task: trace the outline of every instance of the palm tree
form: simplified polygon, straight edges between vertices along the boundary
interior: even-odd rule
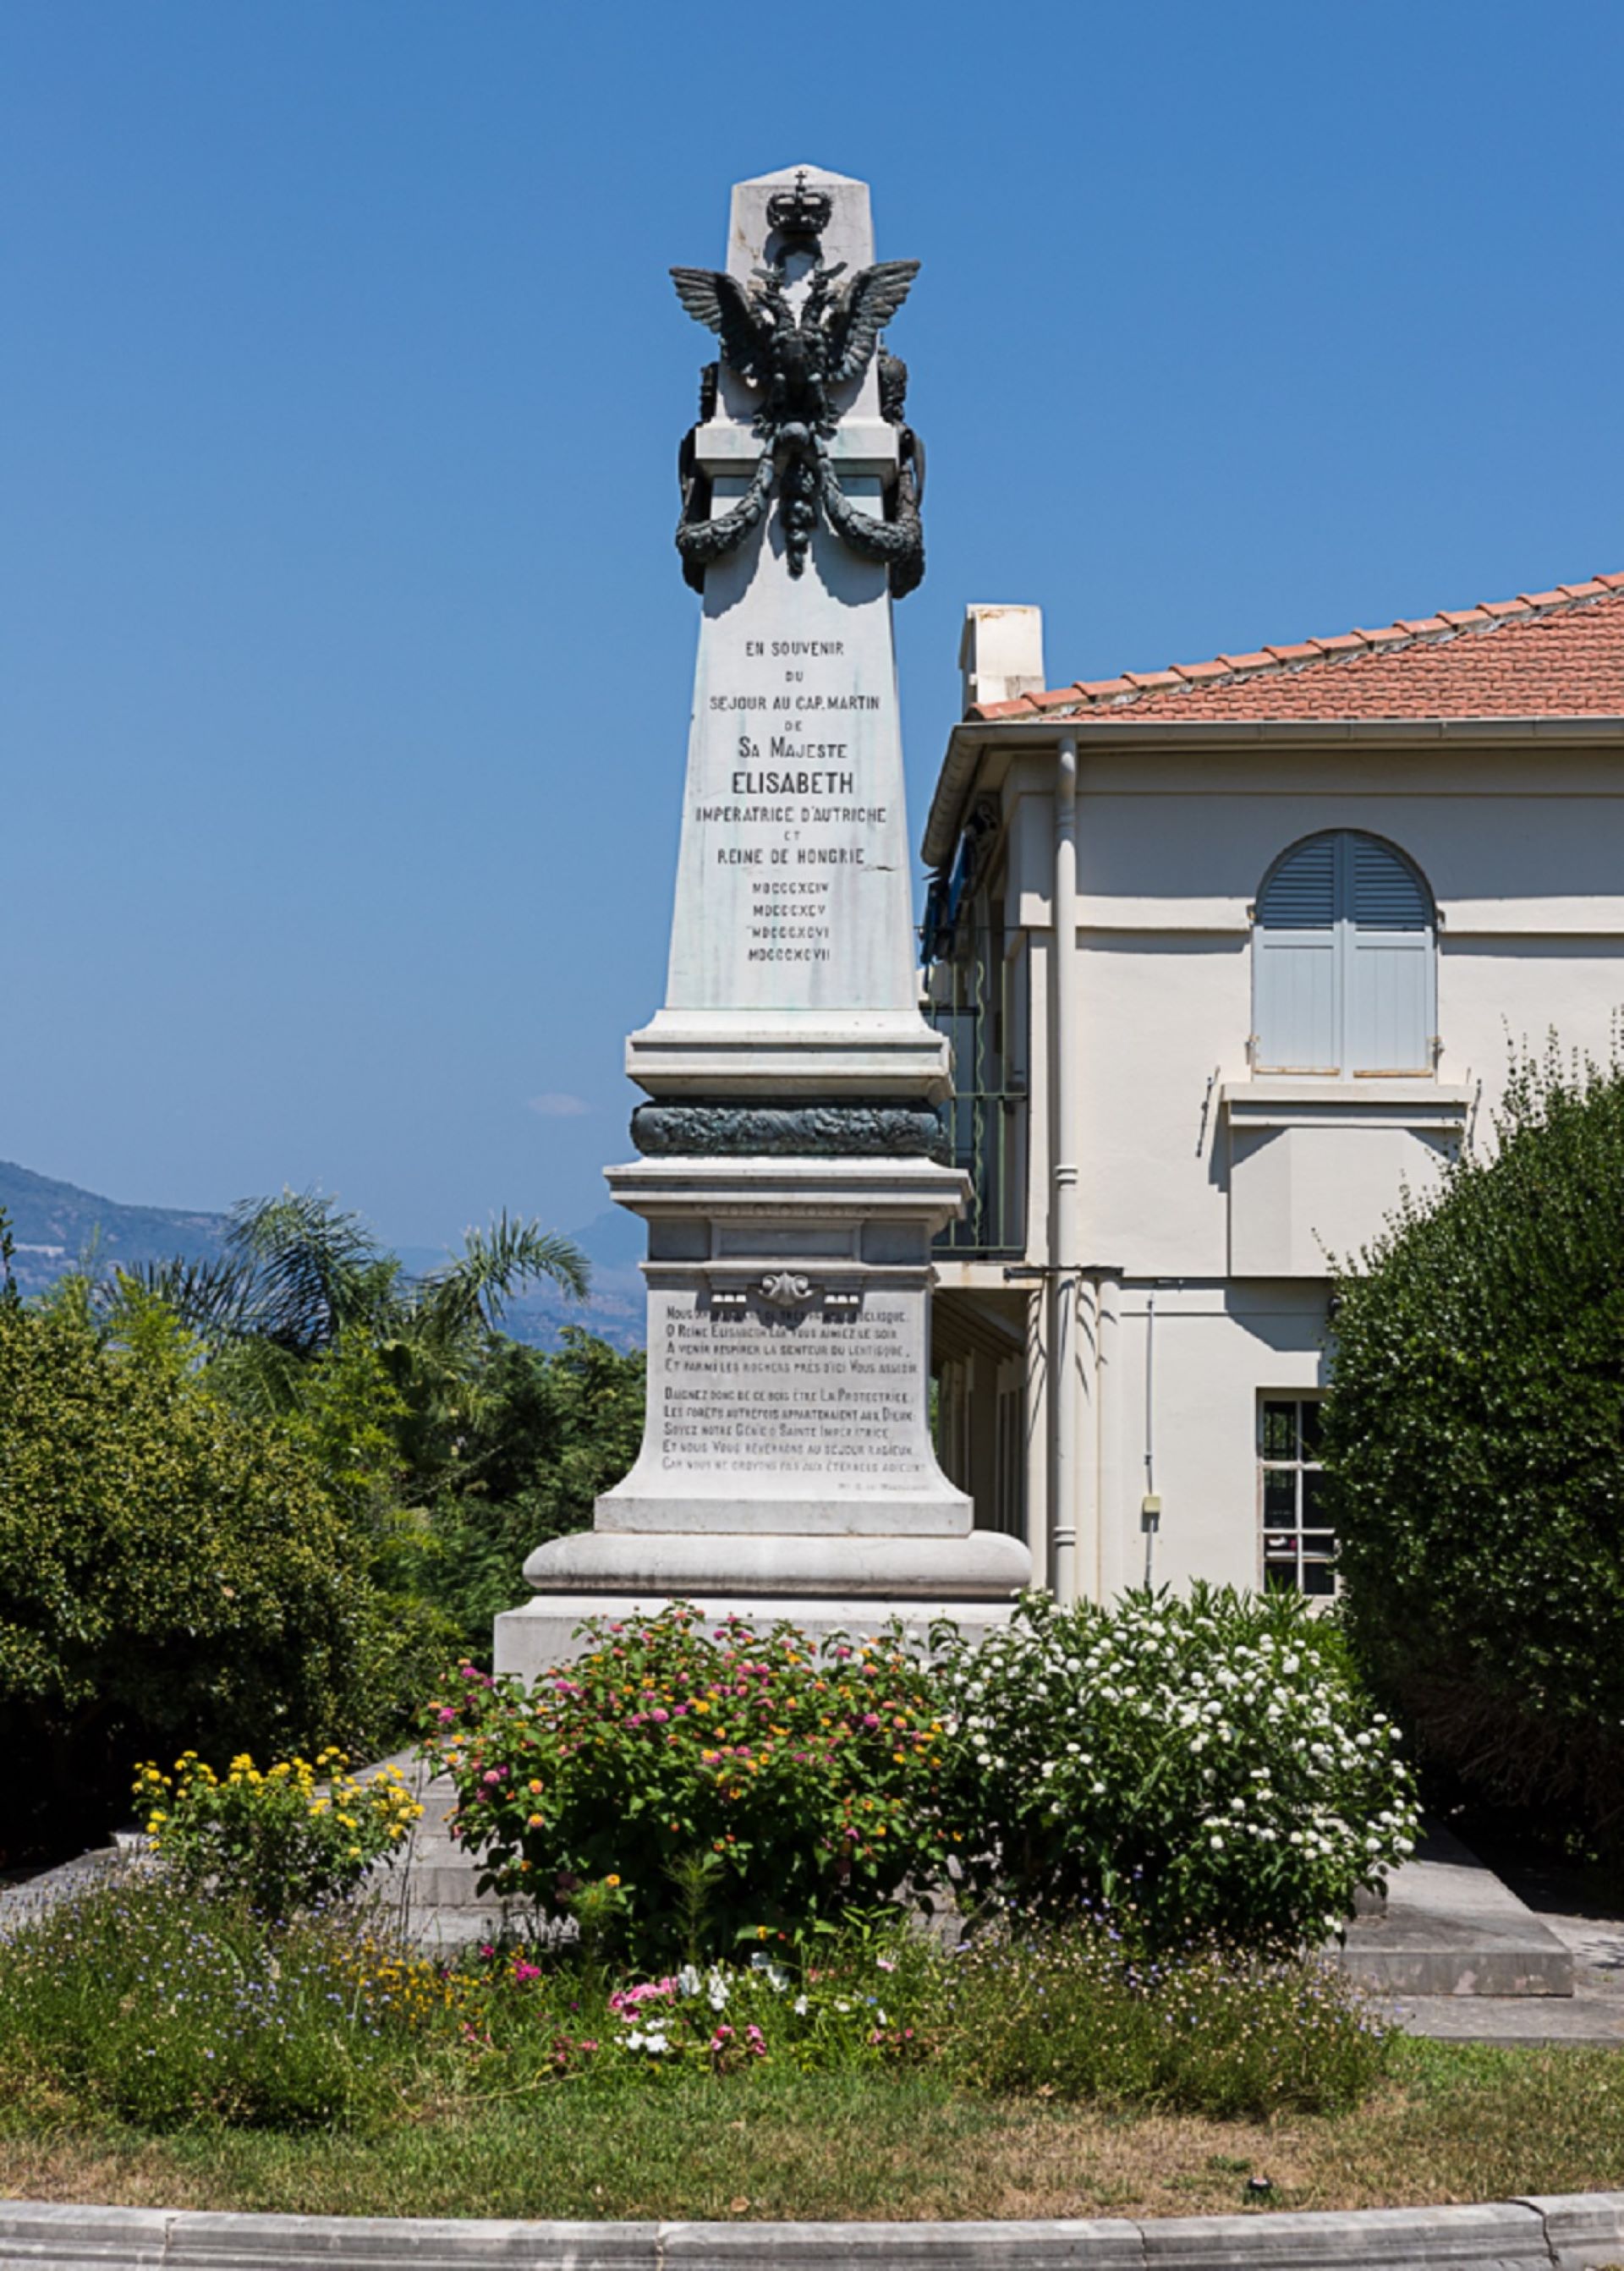
[[[285,1188],[278,1196],[242,1203],[231,1211],[222,1256],[205,1262],[178,1259],[116,1274],[97,1296],[105,1329],[113,1339],[130,1339],[149,1328],[154,1307],[180,1320],[234,1404],[283,1415],[302,1408],[317,1362],[348,1336],[363,1337],[381,1362],[401,1404],[400,1447],[415,1493],[426,1496],[455,1476],[463,1441],[488,1410],[480,1374],[510,1302],[528,1283],[548,1278],[579,1300],[589,1291],[589,1264],[570,1239],[502,1211],[487,1228],[466,1232],[461,1253],[421,1277],[412,1277],[354,1213],[344,1210],[331,1195]]]

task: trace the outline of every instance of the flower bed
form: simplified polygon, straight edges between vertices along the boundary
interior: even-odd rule
[[[625,1945],[646,1963],[730,1952],[744,1934],[793,1936],[910,1888],[1053,1917],[1099,1905],[1130,1911],[1148,1946],[1215,1939],[1277,1954],[1337,1929],[1361,1885],[1377,1885],[1412,1847],[1417,1812],[1396,1728],[1362,1696],[1336,1628],[1292,1595],[1248,1596],[1197,1587],[1188,1598],[1142,1593],[1065,1611],[1037,1594],[976,1645],[943,1625],[926,1649],[893,1627],[878,1638],[816,1642],[786,1622],[763,1635],[738,1620],[710,1631],[691,1609],[592,1626],[585,1653],[525,1688],[464,1669],[459,1691],[434,1706],[426,1748],[458,1785],[457,1832],[487,1863],[486,1882],[552,1917],[573,1916],[594,1947]]]
[[[745,2095],[756,2077],[934,2074],[944,2089],[1260,2115],[1352,2103],[1382,2072],[1388,2038],[1345,1984],[1314,1964],[1250,1965],[1199,1950],[1147,1968],[1103,1920],[1013,1939],[1002,1931],[964,1955],[896,1924],[830,1933],[801,1955],[758,1951],[745,1962],[684,1964],[643,1977],[584,1961],[577,1949],[540,1952],[489,1945],[456,1963],[404,1948],[366,1911],[343,1908],[281,1922],[187,1893],[160,1869],[108,1886],[19,1932],[0,1948],[0,2102],[13,2118],[58,2122],[113,2118],[141,2128],[393,2126],[464,2102],[503,2103],[557,2087],[611,2097],[698,2081]]]
[[[587,1651],[526,1688],[464,1667],[457,1690],[431,1707],[426,1751],[458,1786],[457,1834],[486,1859],[485,1885],[530,1900],[544,1916],[575,1917],[594,1944],[625,1946],[646,1963],[730,1952],[744,1935],[771,1940],[889,1899],[904,1882],[939,1879],[955,1840],[939,1804],[946,1739],[937,1683],[921,1649],[895,1632],[870,1640],[815,1642],[787,1623],[762,1634],[738,1619],[709,1630],[695,1611],[679,1605],[660,1616],[593,1625]]]
[[[1337,1628],[1292,1594],[1245,1595],[1197,1585],[1187,1597],[1136,1592],[1110,1605],[1060,1610],[1046,1595],[1025,1596],[1010,1623],[972,1648],[946,1634],[939,1673],[955,1731],[942,1803],[967,1833],[959,1848],[968,1886],[979,1895],[1055,1915],[1095,1904],[1131,1905],[1151,1945],[1167,1947],[1212,1937],[1258,1951],[1315,1942],[1342,1925],[1360,1886],[1375,1886],[1412,1850],[1418,1824],[1412,1778],[1399,1754],[1398,1730],[1362,1696]]]

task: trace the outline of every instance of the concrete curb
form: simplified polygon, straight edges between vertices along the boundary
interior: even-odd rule
[[[0,2201],[0,2265],[49,2267],[56,2271],[270,2271],[270,2266],[320,2266],[332,2271],[473,2271],[478,2267],[510,2267],[510,2271],[749,2271],[767,2258],[794,2271],[1228,2271],[1240,2266],[1292,2271],[1415,2271],[1415,2266],[1478,2266],[1487,2271],[1591,2271],[1624,2259],[1624,2193],[1597,2193],[1471,2206],[1307,2214],[1263,2212],[1191,2219],[831,2223],[562,2223],[306,2217]]]

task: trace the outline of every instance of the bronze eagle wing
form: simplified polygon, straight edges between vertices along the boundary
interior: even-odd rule
[[[680,302],[689,314],[719,337],[726,363],[742,379],[760,385],[771,376],[772,326],[763,316],[755,302],[726,272],[678,266],[670,271]]]
[[[858,378],[865,370],[885,325],[902,306],[921,264],[915,259],[876,264],[859,272],[838,294],[827,322],[832,349],[830,381],[837,385]]]

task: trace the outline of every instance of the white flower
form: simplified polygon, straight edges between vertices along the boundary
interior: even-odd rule
[[[808,1999],[806,1994],[803,1992],[797,1996],[792,2007],[793,2013],[799,2016],[806,2016],[809,2007]]]

